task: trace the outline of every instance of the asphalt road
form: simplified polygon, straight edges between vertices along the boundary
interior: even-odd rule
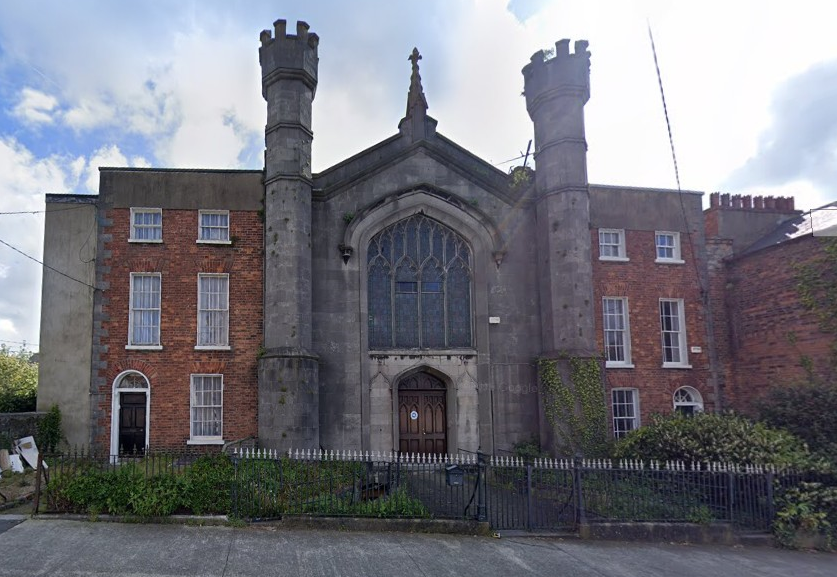
[[[837,554],[786,551],[762,547],[744,548],[602,542],[525,537],[495,539],[483,537],[389,533],[362,533],[327,531],[293,531],[277,529],[128,524],[58,520],[28,520],[0,534],[0,576],[154,576],[336,576],[340,575],[421,576],[476,576],[559,575],[567,577],[700,577],[751,576],[836,577]]]

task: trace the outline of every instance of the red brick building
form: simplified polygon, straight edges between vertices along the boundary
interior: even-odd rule
[[[605,367],[603,385],[614,437],[621,435],[660,413],[746,408],[755,391],[775,380],[799,377],[803,354],[815,370],[824,370],[828,340],[795,296],[792,263],[818,256],[817,240],[794,223],[802,217],[789,199],[714,196],[705,215],[700,192],[597,185],[588,183],[583,108],[590,96],[590,55],[586,41],[559,40],[553,53],[537,52],[523,69],[524,96],[535,134],[535,170],[505,173],[440,134],[428,108],[414,49],[406,112],[393,135],[317,174],[311,171],[313,101],[317,84],[319,38],[301,21],[292,34],[281,19],[261,34],[262,93],[267,103],[265,166],[259,171],[102,168],[99,196],[48,195],[43,286],[39,407],[62,406],[69,441],[115,451],[146,447],[220,446],[253,437],[270,448],[501,452],[536,435],[551,443],[537,367],[539,358],[553,360],[566,377],[573,359],[600,359]]]
[[[102,169],[99,202],[99,285],[108,287],[96,312],[96,335],[93,356],[103,367],[94,371],[93,410],[97,423],[94,444],[116,450],[220,444],[257,435],[257,355],[262,342],[263,224],[259,211],[261,173],[256,171],[195,171]]]
[[[816,313],[803,304],[800,294],[801,272],[809,266],[828,275],[826,263],[834,259],[825,252],[825,243],[833,241],[834,234],[826,229],[837,221],[833,204],[808,213],[794,210],[793,198],[764,198],[713,193],[710,197],[710,207],[706,212],[706,226],[710,253],[711,307],[716,323],[715,339],[726,408],[748,413],[752,411],[754,401],[770,386],[788,384],[812,378],[828,378],[833,376],[833,353],[834,335],[824,330]]]

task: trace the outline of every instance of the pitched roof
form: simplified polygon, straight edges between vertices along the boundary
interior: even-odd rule
[[[758,240],[745,250],[739,256],[747,255],[764,249],[779,245],[791,240],[807,236],[837,236],[837,201],[836,201],[788,219],[782,222],[770,232]]]

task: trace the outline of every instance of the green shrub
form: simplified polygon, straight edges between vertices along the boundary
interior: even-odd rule
[[[833,461],[837,456],[837,421],[834,417],[837,412],[837,382],[806,382],[793,385],[772,387],[757,403],[759,418],[770,426],[785,429],[804,440],[812,451],[831,456]]]
[[[4,345],[0,345],[0,412],[23,412],[34,411],[36,407],[38,375],[38,365],[29,361],[31,353],[24,349],[17,352],[12,351]]]
[[[515,456],[520,458],[527,463],[531,463],[534,459],[546,457],[549,455],[541,449],[540,442],[538,436],[534,436],[527,440],[518,442],[513,447],[513,452]]]
[[[837,539],[837,487],[824,485],[820,483],[801,483],[799,487],[795,487],[788,490],[779,498],[776,519],[773,525],[774,534],[781,546],[794,548],[797,544],[796,536],[808,534],[822,536],[826,548],[831,548]]]
[[[47,487],[50,509],[78,513],[99,513],[126,514],[131,512],[130,503],[131,496],[141,490],[141,485],[144,479],[141,471],[136,465],[124,465],[111,470],[103,470],[100,465],[90,462],[83,462],[73,469],[54,474]]]
[[[53,404],[44,416],[38,421],[36,436],[36,442],[40,450],[44,453],[51,453],[55,452],[59,444],[63,440],[62,425],[62,417],[60,409],[57,404]]]
[[[373,499],[357,501],[352,499],[352,495],[338,496],[324,494],[304,504],[301,512],[322,515],[354,516],[363,517],[394,518],[429,518],[432,514],[420,500],[408,495],[404,487],[398,487],[389,494]]]
[[[200,456],[183,474],[184,490],[183,505],[197,515],[208,514],[229,514],[231,510],[230,492],[235,472],[231,460],[225,454]]]
[[[809,451],[803,441],[788,432],[771,428],[761,423],[755,423],[739,416],[702,413],[691,417],[677,415],[653,417],[651,423],[634,430],[614,445],[615,458],[694,461],[699,462],[728,462],[740,464],[772,465],[780,468],[787,467],[808,468],[812,462]]]
[[[130,511],[141,517],[153,517],[170,515],[183,505],[185,489],[184,480],[178,475],[167,473],[145,479],[133,486],[129,499]]]

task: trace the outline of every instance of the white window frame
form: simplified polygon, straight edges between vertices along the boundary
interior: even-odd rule
[[[640,415],[639,390],[635,388],[618,387],[611,390],[612,429],[614,438],[618,439],[623,437],[629,432],[640,427]],[[616,405],[623,407],[631,407],[632,415],[617,415]],[[631,395],[630,402],[625,402],[621,398],[617,404],[617,394],[630,393]],[[632,424],[628,428],[620,426],[625,423]]]
[[[685,316],[685,305],[683,299],[661,298],[659,301],[659,312],[661,336],[662,368],[691,368],[688,358],[687,336]],[[672,303],[677,305],[677,315],[678,331],[666,330],[666,326],[664,321],[662,308],[663,303]],[[670,361],[666,360],[666,349],[671,347],[666,347],[666,334],[676,334],[678,339],[677,349],[679,356],[679,360],[675,361]]]
[[[198,210],[198,230],[197,243],[202,244],[222,244],[227,245],[231,244],[230,231],[230,214],[228,210]],[[226,226],[203,225],[203,217],[206,215],[222,215],[227,217]],[[216,229],[226,232],[226,238],[219,239],[203,238],[204,229]]]
[[[624,229],[599,229],[599,260],[606,261],[612,261],[625,262],[629,261],[626,252],[625,232]],[[618,244],[608,243],[604,242],[603,235],[607,234],[617,234]],[[618,255],[604,255],[602,250],[604,246],[609,247],[616,247]]]
[[[631,345],[628,301],[627,297],[610,297],[606,296],[602,298],[602,322],[605,364],[606,368],[635,368],[631,361]],[[608,360],[608,354],[609,350],[608,343],[608,333],[621,332],[622,338],[623,360]],[[608,322],[607,301],[615,301],[621,304],[621,311],[622,329],[616,329],[608,328]]]
[[[672,231],[655,231],[655,263],[676,264],[684,264],[684,259],[682,261],[680,232]],[[673,245],[663,244],[660,243],[660,236],[672,236]],[[660,256],[660,249],[671,250],[671,256]]]
[[[190,407],[189,411],[190,437],[187,441],[187,445],[210,445],[215,444],[219,445],[224,443],[223,436],[223,407],[224,385],[223,374],[207,373],[190,374]],[[220,405],[209,404],[207,405],[197,403],[196,394],[196,377],[203,379],[206,378],[218,379],[220,384]],[[199,435],[195,434],[196,417],[196,409],[211,409],[217,406],[219,411],[218,424],[220,434],[216,435]]]
[[[129,237],[128,241],[132,243],[163,243],[163,217],[161,208],[130,207],[130,222]],[[135,216],[142,214],[157,214],[161,217],[159,225],[155,224],[151,225],[141,224],[139,225],[135,224]],[[148,230],[159,230],[159,234],[160,238],[154,238],[150,239],[137,237],[137,229]]]
[[[229,295],[230,289],[229,274],[209,273],[199,273],[197,283],[197,327],[196,344],[195,349],[200,350],[230,350],[229,339],[230,313],[230,302]],[[225,298],[226,304],[226,308],[207,308],[202,301],[201,286],[201,281],[207,278],[222,278],[226,280],[226,293]],[[202,312],[219,314],[224,320],[222,329],[220,342],[204,343],[201,342],[202,330]]]
[[[678,388],[672,395],[674,411],[677,412],[679,408],[686,407],[691,407],[693,415],[704,412],[704,403],[701,393],[696,389],[690,386],[684,386]],[[683,397],[687,395],[688,399]]]
[[[141,350],[160,350],[163,348],[161,342],[162,279],[160,273],[138,272],[130,272],[129,289],[129,311],[128,334],[126,349]],[[134,304],[134,283],[137,278],[154,277],[159,280],[159,300],[158,307],[154,308],[135,309]],[[157,315],[156,333],[152,337],[152,342],[148,343],[138,343],[134,342],[134,328],[136,312],[143,311],[156,311]]]

